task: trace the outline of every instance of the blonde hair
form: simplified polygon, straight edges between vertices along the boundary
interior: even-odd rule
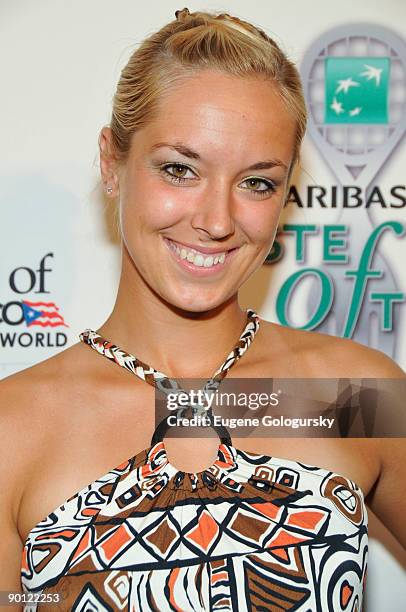
[[[300,77],[295,65],[290,61],[275,42],[261,29],[245,21],[226,13],[190,12],[186,7],[175,12],[176,19],[146,38],[132,55],[122,71],[113,100],[113,107],[110,125],[115,158],[121,163],[126,161],[130,148],[132,135],[156,116],[160,97],[177,84],[200,69],[216,69],[232,75],[244,77],[261,76],[277,85],[281,96],[296,120],[296,140],[290,172],[299,156],[300,146],[305,132],[307,115]]]

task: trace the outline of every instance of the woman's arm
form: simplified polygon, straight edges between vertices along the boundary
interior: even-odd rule
[[[22,593],[22,587],[20,581],[20,569],[22,550],[22,544],[16,527],[13,523],[10,513],[9,501],[6,495],[3,495],[3,488],[2,490],[0,505],[0,522],[1,526],[0,549],[0,591],[2,595],[6,592],[13,592]],[[12,606],[0,605],[0,610],[6,612],[22,611],[22,606]],[[4,480],[3,473],[0,482],[0,487],[3,487]]]
[[[23,547],[17,526],[17,517],[23,482],[22,482],[24,447],[24,439],[29,431],[29,422],[22,425],[22,415],[18,409],[18,401],[19,393],[18,386],[11,377],[0,382],[0,591],[5,592],[22,592],[22,586],[20,580],[20,572]],[[22,605],[14,606],[4,606],[0,604],[0,610],[9,612],[23,609]]]
[[[402,437],[376,438],[376,451],[380,464],[380,474],[372,490],[368,496],[368,504],[374,513],[391,532],[406,551],[406,438]],[[397,379],[406,381],[406,374],[396,363],[382,352],[355,343],[353,347],[352,360],[355,369],[359,370],[359,364],[363,364],[363,376],[381,379]],[[404,405],[402,420],[406,419],[406,396],[398,405]]]
[[[383,438],[376,440],[381,464],[381,469],[379,477],[370,494],[368,500],[369,506],[376,515],[391,532],[403,547],[406,551],[406,438]]]

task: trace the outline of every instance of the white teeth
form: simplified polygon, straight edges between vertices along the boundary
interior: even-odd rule
[[[169,240],[169,244],[172,250],[179,256],[181,260],[186,260],[192,263],[198,267],[210,267],[218,263],[222,264],[225,260],[226,253],[221,253],[220,255],[212,256],[210,255],[206,257],[202,254],[195,251],[190,251],[183,247],[179,248],[176,244]]]

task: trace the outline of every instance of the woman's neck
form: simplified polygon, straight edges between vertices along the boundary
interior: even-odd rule
[[[209,378],[221,364],[237,342],[245,326],[247,319],[246,312],[239,307],[237,295],[220,306],[207,312],[194,313],[183,311],[166,303],[148,287],[139,283],[128,285],[125,275],[122,274],[113,311],[103,325],[97,329],[99,334],[154,368],[171,377],[198,378]]]

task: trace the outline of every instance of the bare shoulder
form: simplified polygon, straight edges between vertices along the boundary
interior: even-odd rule
[[[281,368],[286,367],[287,376],[310,377],[343,377],[366,378],[370,377],[393,378],[406,378],[405,372],[395,361],[381,351],[364,345],[351,339],[333,336],[315,331],[309,331],[291,328],[266,321],[262,321],[264,329],[264,346],[268,347],[271,360],[274,360],[277,352]]]
[[[351,339],[343,338],[339,338],[317,333],[320,338],[320,343],[319,356],[327,365],[332,372],[337,371],[336,376],[349,376],[359,378],[363,377],[392,378],[406,378],[406,375],[402,368],[390,357],[382,351],[366,346]]]
[[[24,538],[30,527],[38,521],[45,513],[42,508],[54,507],[52,494],[58,501],[60,493],[58,480],[54,478],[48,486],[37,485],[39,474],[47,481],[47,471],[62,447],[66,458],[66,448],[61,445],[64,436],[73,429],[72,424],[80,411],[80,402],[75,401],[79,395],[91,397],[94,383],[92,354],[79,343],[33,366],[0,380],[0,516],[1,532],[0,555],[0,590],[21,590],[20,579],[21,556]],[[32,484],[36,494],[26,502],[26,492]],[[41,491],[39,500],[37,491]]]
[[[80,342],[32,366],[5,378],[0,381],[0,424],[3,431],[8,427],[14,427],[16,435],[26,436],[32,439],[43,436],[49,428],[55,429],[55,425],[63,416],[66,408],[74,408],[76,396],[84,399],[94,387],[98,377],[97,362],[95,363],[90,352]]]
[[[28,414],[32,417],[35,408],[40,418],[42,407],[45,411],[56,399],[61,397],[64,386],[70,383],[83,374],[83,365],[86,357],[83,353],[82,347],[78,343],[34,365],[9,376],[0,381],[0,419],[4,422],[5,417],[10,416],[24,418]]]
[[[71,397],[72,391],[76,386],[72,384],[83,370],[83,352],[76,344],[60,353],[41,362],[5,378],[0,381],[0,447],[1,483],[10,491],[13,517],[17,515],[19,502],[27,480],[45,452],[49,452],[50,440],[57,438],[51,433],[59,430],[66,418],[66,400]]]

